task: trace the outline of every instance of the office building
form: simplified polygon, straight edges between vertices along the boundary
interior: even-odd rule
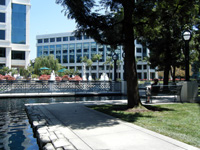
[[[36,47],[37,45],[37,57],[43,56],[54,55],[54,58],[58,60],[60,64],[68,69],[74,69],[80,72],[81,76],[83,76],[83,64],[81,61],[82,57],[87,56],[88,59],[92,59],[93,55],[101,53],[102,57],[99,62],[93,62],[92,68],[86,67],[86,74],[88,79],[90,72],[93,79],[100,78],[101,74],[106,72],[110,79],[114,79],[114,69],[109,67],[111,65],[105,64],[107,57],[112,57],[113,54],[111,50],[110,46],[102,45],[95,42],[94,40],[87,36],[75,37],[71,32],[51,34],[42,35],[38,35],[36,38],[37,42]],[[150,69],[146,62],[138,61],[137,64],[138,79],[151,79],[156,77],[155,69]],[[122,55],[123,51],[123,46],[118,46],[115,52],[118,56],[118,60],[117,71],[117,78],[124,79],[124,64]],[[136,40],[135,43],[136,47],[135,48],[136,56],[138,60],[141,60],[149,54],[149,49],[145,48]]]
[[[30,0],[0,0],[0,68],[4,67],[5,66],[11,68],[27,67],[29,63],[30,60],[29,55],[30,57],[29,36],[29,31],[30,9]]]

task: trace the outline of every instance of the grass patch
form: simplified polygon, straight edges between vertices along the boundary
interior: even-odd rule
[[[140,109],[135,111],[134,109],[125,109],[128,108],[124,105],[108,105],[92,106],[88,106],[93,109],[107,114],[128,122],[130,122],[140,126],[159,133],[165,135],[183,142],[200,148],[200,104],[192,103],[185,103],[183,104],[171,104],[151,106],[145,106],[149,109],[148,110],[144,109]]]

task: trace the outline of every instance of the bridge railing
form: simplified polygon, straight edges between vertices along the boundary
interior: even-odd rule
[[[5,93],[47,93],[58,92],[56,93],[63,92],[67,92],[74,93],[81,92],[85,93],[92,92],[101,93],[105,93],[114,92],[121,93],[121,82],[105,81],[44,81],[24,80],[16,80],[12,81],[2,80],[0,82],[0,94]]]

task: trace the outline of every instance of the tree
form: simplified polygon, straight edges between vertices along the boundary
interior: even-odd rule
[[[5,75],[9,73],[10,71],[11,70],[7,67],[2,67],[4,68],[0,69],[0,74]]]
[[[157,18],[150,18],[146,19],[152,24],[145,24],[139,27],[137,32],[142,38],[146,40],[145,43],[147,47],[151,50],[149,61],[151,62],[151,66],[154,67],[158,66],[158,70],[164,70],[164,84],[168,85],[169,75],[170,69],[175,80],[175,73],[176,67],[181,67],[184,63],[182,48],[184,51],[184,44],[182,38],[182,34],[183,30],[188,28],[192,30],[194,23],[194,18],[198,4],[196,0],[186,1],[188,0],[170,0],[166,1],[162,0],[164,1],[159,1],[155,3],[154,11]]]
[[[110,72],[113,67],[112,57],[107,57],[106,60],[106,62],[104,62],[104,65],[108,65],[109,69],[109,80],[111,78],[110,73]]]
[[[87,63],[87,67],[88,65],[90,72],[89,70],[90,73],[90,77],[91,75],[91,69],[93,62],[91,59],[88,59],[86,63]]]
[[[57,71],[61,68],[61,64],[59,64],[57,59],[55,60],[53,55],[48,55],[50,56],[45,56],[39,57],[35,59],[34,68],[34,73],[38,75],[41,74],[40,68],[45,67],[52,69],[50,70],[43,71],[43,73],[45,73],[50,74],[52,70]]]
[[[98,69],[97,79],[99,79],[99,61],[101,60],[102,56],[101,54],[96,54],[94,55],[93,55],[92,59],[93,61],[97,61],[98,65],[97,64],[98,68],[97,71]]]
[[[94,39],[99,43],[114,46],[123,45],[126,57],[125,58],[125,66],[127,73],[126,72],[127,85],[128,107],[131,108],[139,106],[141,103],[139,95],[137,77],[135,58],[135,47],[134,42],[137,37],[136,36],[135,31],[136,27],[140,25],[145,23],[145,18],[151,17],[152,11],[155,6],[155,0],[144,1],[126,0],[100,0],[99,4],[92,0],[56,0],[56,2],[64,6],[64,10],[66,15],[71,19],[75,19],[77,24],[77,28],[76,35],[78,36],[82,34],[86,34]],[[103,11],[101,10],[105,10],[105,14]]]

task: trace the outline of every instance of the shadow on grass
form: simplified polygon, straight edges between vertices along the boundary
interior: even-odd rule
[[[158,112],[167,111],[176,111],[173,109],[171,109],[160,106],[144,105],[143,106],[149,110],[154,111],[160,111]]]
[[[127,105],[102,105],[98,106],[92,106],[92,108],[103,113],[110,115],[114,117],[119,118],[125,121],[130,122],[134,122],[138,120],[138,118],[144,117],[147,118],[153,118],[153,116],[151,114],[152,112],[157,111],[163,112],[164,111],[174,111],[173,109],[165,108],[161,106],[155,106],[145,105],[144,107],[138,108],[129,109],[128,110]],[[142,112],[151,112],[149,113],[145,113],[145,114]]]

